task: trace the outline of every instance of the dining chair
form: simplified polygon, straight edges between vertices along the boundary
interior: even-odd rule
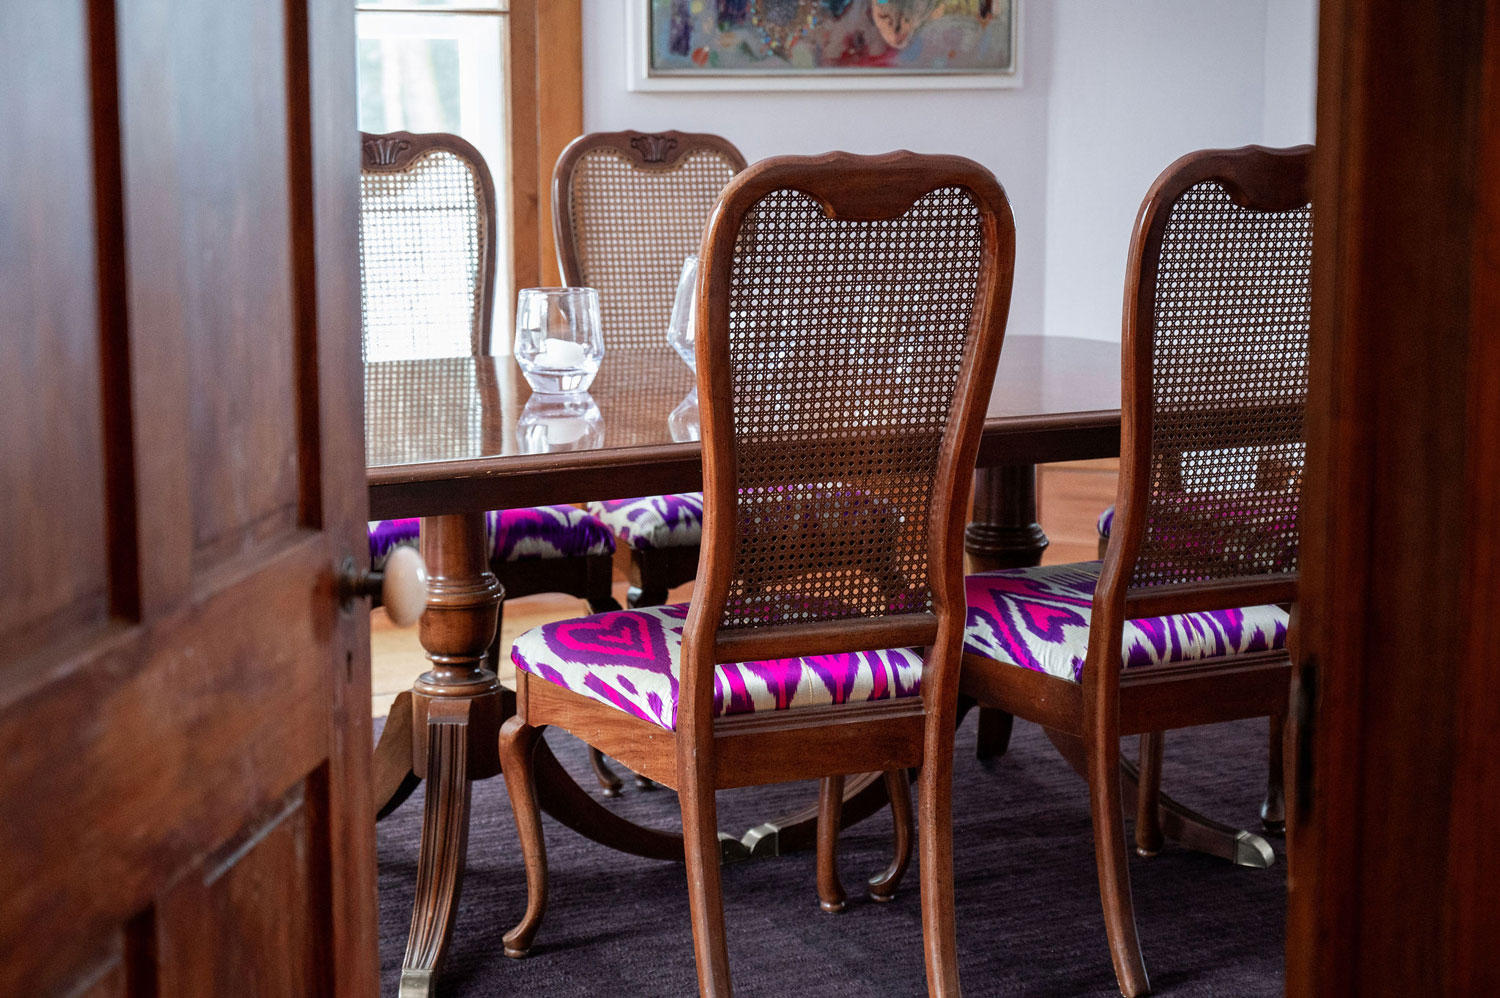
[[[437,357],[488,356],[491,350],[497,230],[495,186],[482,156],[471,144],[454,134],[399,132],[361,135],[360,247],[363,356],[367,362]],[[490,566],[509,598],[557,591],[585,600],[593,612],[619,608],[611,593],[615,542],[613,532],[589,512],[565,504],[491,511],[486,517]],[[418,544],[419,518],[372,521],[369,525],[371,564],[378,569],[395,546]],[[499,625],[490,658],[499,658]]]
[[[696,253],[710,212],[723,187],[747,165],[743,155],[726,138],[703,133],[618,131],[590,133],[577,138],[560,154],[552,178],[553,220],[560,271],[565,283],[597,288],[607,353],[629,350],[661,351],[664,365],[682,363],[667,346],[667,329],[679,275],[686,256]],[[691,580],[697,568],[703,506],[701,492],[592,501],[587,509],[612,529],[630,552],[628,606],[661,605],[669,589]]]
[[[968,697],[1043,725],[1088,780],[1101,899],[1113,963],[1122,995],[1149,993],[1133,910],[1122,813],[1121,735],[1143,734],[1136,835],[1138,850],[1148,855],[1161,845],[1160,758],[1165,730],[1252,717],[1283,717],[1289,698],[1288,610],[1298,593],[1298,524],[1304,444],[1312,225],[1309,185],[1310,147],[1276,150],[1254,147],[1186,155],[1161,174],[1142,204],[1132,241],[1123,326],[1122,470],[1108,548],[1102,561],[989,572],[966,578],[968,615],[960,689]],[[1269,464],[1293,470],[1269,481],[1262,472]]]
[[[963,632],[962,535],[979,435],[1003,335],[1014,261],[1014,226],[1008,201],[990,171],[966,159],[899,152],[871,158],[846,153],[768,159],[741,173],[724,189],[702,243],[697,346],[706,503],[698,581],[690,603],[628,609],[535,628],[516,639],[517,713],[501,727],[500,750],[526,865],[529,904],[521,921],[503,937],[506,954],[521,957],[531,946],[547,904],[547,863],[531,759],[543,728],[561,726],[679,794],[700,994],[730,995],[720,879],[715,790],[920,766],[918,822],[925,962],[931,995],[959,994],[954,937],[950,801],[958,661]],[[820,837],[838,815],[824,808]]]
[[[747,164],[735,145],[718,135],[680,132],[646,133],[629,130],[583,134],[565,148],[554,167],[552,186],[553,224],[560,271],[565,284],[598,289],[607,354],[626,350],[659,352],[665,365],[674,366],[681,361],[667,345],[666,333],[683,260],[697,250],[710,211],[726,183]],[[701,491],[590,501],[586,509],[612,531],[629,555],[623,566],[629,585],[626,603],[632,607],[665,604],[670,589],[693,579],[698,563],[703,511]],[[608,797],[620,793],[621,783],[598,752],[589,754],[598,781]],[[651,782],[636,774],[636,785],[649,790]]]
[[[1285,757],[1284,735],[1287,719],[1281,715],[1271,715],[1268,726],[1267,775],[1266,791],[1260,809],[1261,826],[1268,832],[1281,833],[1285,831],[1284,765]],[[1301,467],[1266,455],[1257,464],[1256,489],[1275,489],[1287,487],[1289,478],[1300,477]],[[1151,765],[1152,771],[1146,775],[1149,786],[1159,786],[1162,758],[1159,733],[1142,735],[1140,760]],[[1106,558],[1116,507],[1112,504],[1100,513],[1096,521],[1099,559]],[[1260,543],[1274,543],[1294,549],[1298,539],[1295,530],[1278,529],[1264,533]],[[1156,849],[1147,841],[1138,843],[1136,850],[1144,855],[1151,855]]]

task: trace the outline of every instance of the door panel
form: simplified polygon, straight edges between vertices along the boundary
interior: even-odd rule
[[[0,6],[0,92],[0,120],[13,149],[0,219],[0,290],[17,334],[0,337],[0,510],[17,564],[0,594],[0,995],[374,995],[375,989],[373,828],[368,818],[368,636],[364,617],[338,599],[336,567],[365,549],[356,244],[357,180],[352,7],[340,0],[218,5],[185,0],[14,0]]]
[[[31,15],[7,5],[0,11],[0,36],[9,42],[0,65],[0,94],[13,95],[48,86],[48,101],[0,100],[0,134],[27,138],[7,143],[3,173],[8,193],[0,203],[0,298],[4,304],[5,341],[0,369],[0,396],[18,411],[0,422],[0,502],[11,530],[25,530],[28,543],[10,548],[16,571],[0,574],[0,644],[17,654],[55,628],[84,628],[102,623],[106,613],[102,427],[100,418],[97,304],[88,290],[94,285],[95,253],[88,61],[83,5],[45,4]],[[56,474],[67,468],[67,487],[41,491],[31,486]],[[49,419],[21,418],[21,410],[48,414]]]
[[[234,995],[298,998],[329,992],[327,955],[315,942],[327,937],[328,899],[312,888],[327,857],[326,827],[310,805],[326,794],[326,779],[321,771],[296,786],[191,871],[160,901],[157,917],[157,952],[163,972],[159,993],[184,997]]]

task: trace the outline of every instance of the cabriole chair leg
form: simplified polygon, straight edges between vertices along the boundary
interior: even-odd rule
[[[837,913],[845,910],[847,898],[838,873],[838,844],[845,779],[842,774],[823,778],[820,785],[820,796],[817,823],[817,885],[820,907],[824,912]]]
[[[1124,829],[1119,769],[1119,740],[1116,735],[1099,740],[1087,739],[1087,766],[1097,870],[1104,918],[1118,984],[1124,998],[1136,998],[1150,993],[1149,981],[1144,967],[1135,920]]]
[[[899,885],[909,865],[913,835],[913,818],[908,771],[904,769],[887,770],[884,775],[893,821],[894,853],[890,866],[867,881],[867,894],[873,901],[884,902],[894,900]]]
[[[1262,826],[1268,832],[1281,833],[1286,830],[1286,812],[1284,790],[1284,772],[1285,764],[1284,739],[1285,729],[1284,718],[1278,714],[1269,717],[1269,733],[1267,791],[1260,812]]]
[[[612,798],[621,796],[623,783],[606,762],[601,751],[588,745],[588,756],[591,767],[605,797]]]
[[[512,716],[502,725],[499,741],[499,749],[505,782],[514,814],[527,880],[528,897],[526,910],[520,922],[503,936],[504,955],[518,959],[527,955],[546,910],[548,889],[547,860],[539,807],[536,792],[533,761],[535,749],[543,729],[529,726],[517,716]]]
[[[714,790],[691,778],[685,781],[679,795],[681,807],[688,891],[695,953],[701,998],[732,998],[723,907],[720,855]]]

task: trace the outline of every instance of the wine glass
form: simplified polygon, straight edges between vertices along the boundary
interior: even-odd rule
[[[669,321],[667,340],[691,370],[696,370],[695,344],[698,259],[697,255],[690,255],[685,258],[680,274]]]
[[[515,357],[527,381],[536,393],[556,395],[586,392],[594,380],[604,353],[601,328],[598,293],[594,288],[530,288],[519,291],[516,313]]]

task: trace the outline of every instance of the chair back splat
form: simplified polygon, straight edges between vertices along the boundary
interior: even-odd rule
[[[360,255],[362,279],[363,357],[370,361],[487,355],[490,351],[496,261],[496,215],[494,182],[480,153],[466,140],[452,134],[396,132],[383,134],[362,133]]]
[[[1141,207],[1130,257],[1122,348],[1123,386],[1122,472],[1112,539],[1095,598],[1094,644],[1117,653],[1122,620],[1179,612],[1289,602],[1296,598],[1298,529],[1304,447],[1303,416],[1307,397],[1312,237],[1309,145],[1281,151],[1253,147],[1186,156],[1161,175]]]
[[[705,473],[705,530],[696,591],[684,632],[683,703],[698,723],[711,721],[714,663],[953,643],[952,654],[929,656],[923,698],[956,688],[957,647],[964,624],[961,531],[981,426],[1001,346],[1013,274],[1014,232],[1010,206],[992,173],[966,159],[899,152],[873,158],[842,153],[765,160],[739,175],[726,190],[703,237],[697,347]],[[952,677],[930,675],[933,660],[954,664]]]
[[[622,131],[591,133],[574,140],[562,153],[553,172],[553,220],[560,270],[565,284],[595,287],[600,293],[601,316],[607,351],[663,347],[677,282],[685,257],[698,251],[704,226],[722,189],[747,163],[735,145],[718,135],[669,131],[657,134]]]

